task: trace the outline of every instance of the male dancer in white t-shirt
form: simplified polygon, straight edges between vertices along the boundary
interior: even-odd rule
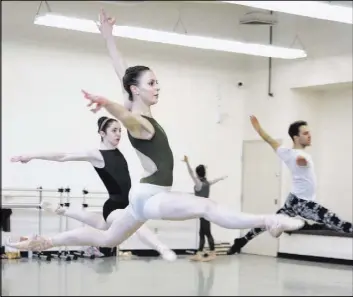
[[[286,148],[273,139],[263,130],[255,116],[251,116],[250,119],[253,126],[256,131],[274,150],[282,161],[284,162],[291,172],[292,176],[292,188],[283,207],[276,212],[285,214],[291,217],[300,216],[306,219],[314,221],[338,232],[353,233],[352,223],[342,220],[334,213],[319,204],[315,202],[316,190],[316,179],[313,161],[310,155],[304,151],[306,147],[311,145],[311,135],[306,121],[297,121],[291,124],[289,128],[288,133],[293,141],[293,148]],[[227,253],[229,255],[239,253],[242,247],[244,247],[247,243],[258,235],[266,230],[262,228],[256,228],[250,230],[245,236],[235,239],[233,244]]]

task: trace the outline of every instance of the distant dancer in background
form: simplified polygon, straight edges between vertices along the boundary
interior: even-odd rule
[[[211,223],[207,220],[203,218],[200,218],[200,227],[199,234],[200,238],[198,251],[195,256],[191,257],[191,260],[198,261],[208,261],[212,260],[216,257],[214,239],[211,232]],[[197,166],[195,171],[196,173],[196,177],[190,165],[188,157],[185,155],[183,160],[187,166],[188,171],[194,183],[194,195],[200,197],[209,198],[210,192],[210,187],[218,182],[223,180],[227,178],[227,176],[220,177],[210,181],[207,179],[206,172],[206,166],[202,165],[202,164]],[[205,258],[203,253],[205,242],[205,238],[206,236],[209,246],[210,252]]]

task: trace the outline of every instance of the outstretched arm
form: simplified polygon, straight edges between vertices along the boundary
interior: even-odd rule
[[[255,116],[251,116],[250,119],[252,124],[254,128],[257,132],[262,138],[265,141],[274,149],[277,154],[282,160],[286,162],[287,161],[292,157],[291,151],[292,150],[284,147],[281,147],[281,144],[277,141],[271,137],[263,130]],[[299,155],[296,159],[296,164],[301,167],[306,167],[308,166],[308,162],[305,157]]]
[[[11,162],[19,162],[26,163],[34,159],[52,161],[58,162],[79,161],[85,161],[94,164],[100,161],[99,154],[98,154],[93,151],[81,151],[83,152],[69,153],[46,153],[26,155],[16,156],[12,158],[11,157]]]
[[[276,151],[280,145],[280,143],[268,135],[262,128],[259,123],[258,119],[254,116],[250,116],[250,119],[253,127],[260,136],[265,141]]]
[[[151,123],[140,115],[134,114],[122,105],[107,99],[101,96],[94,95],[82,90],[85,98],[91,102],[87,105],[89,107],[95,104],[97,106],[90,110],[95,113],[101,109],[101,108],[105,108],[110,114],[121,122],[126,128],[133,137],[141,139],[151,139],[153,136],[155,131]]]
[[[201,190],[202,186],[202,185],[201,181],[197,178],[196,177],[191,167],[187,156],[184,156],[183,162],[184,161],[186,163],[188,172],[194,183],[196,191],[197,191]]]
[[[210,181],[209,180],[210,185],[213,185],[220,181],[224,180],[224,179],[228,178],[228,176],[225,176],[221,177],[214,179]]]

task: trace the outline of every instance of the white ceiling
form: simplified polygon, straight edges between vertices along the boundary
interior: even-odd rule
[[[252,9],[245,7],[231,4],[221,3],[217,5],[210,5],[201,1],[160,1],[142,1],[134,5],[120,5],[105,1],[48,1],[53,12],[93,19],[97,19],[99,8],[104,7],[108,13],[116,17],[118,24],[126,24],[172,31],[180,15],[181,19],[189,34],[196,34],[224,38],[228,38],[265,44],[269,43],[269,27],[265,26],[239,25],[239,18]],[[297,42],[292,46],[300,48],[303,46],[308,53],[309,57],[318,58],[325,56],[352,55],[352,25],[331,22],[284,14],[278,14],[278,24],[274,28],[274,44],[277,45],[290,47],[297,36],[301,42]],[[29,40],[56,44],[62,42],[68,43],[82,47],[83,43],[93,49],[103,46],[100,37],[92,34],[35,26],[32,22],[41,1],[7,1],[2,3],[2,40],[7,40],[19,38]],[[175,48],[165,45],[148,45],[133,41],[119,40],[122,45],[129,44],[149,50],[158,48],[159,53],[174,51],[193,53],[196,57],[201,53],[197,50]],[[212,52],[210,53],[202,53],[203,57],[230,57],[234,60],[258,59],[256,57]],[[178,26],[176,31],[183,32],[182,26]],[[41,9],[46,9],[44,4]]]

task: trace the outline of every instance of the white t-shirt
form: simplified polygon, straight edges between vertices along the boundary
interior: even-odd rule
[[[277,154],[281,159],[287,166],[291,172],[292,176],[292,184],[291,193],[301,199],[310,200],[315,200],[316,196],[316,176],[314,170],[314,164],[312,159],[310,155],[302,150],[301,150],[280,146],[277,150]],[[296,158],[300,155],[307,160],[307,166],[298,166],[296,162]]]

